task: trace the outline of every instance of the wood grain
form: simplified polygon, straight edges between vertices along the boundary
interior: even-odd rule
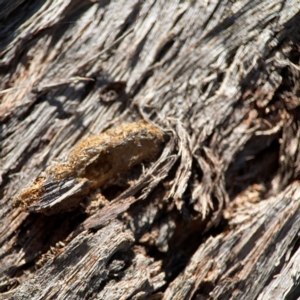
[[[299,237],[300,122],[299,99],[300,65],[299,0],[183,1],[114,1],[42,0],[9,2],[0,0],[0,253],[0,298],[14,299],[296,299],[300,296],[298,275]],[[164,134],[164,142],[156,135],[158,143],[143,144],[148,154],[141,159],[134,159],[141,153],[131,148],[119,152],[113,160],[121,162],[122,173],[110,168],[101,173],[104,177],[87,176],[85,168],[80,168],[71,176],[57,178],[45,187],[50,203],[60,188],[65,190],[64,199],[66,207],[76,203],[71,211],[52,210],[52,214],[34,213],[12,205],[20,191],[36,182],[37,186],[28,193],[29,205],[38,205],[42,191],[38,182],[54,165],[78,163],[76,154],[72,162],[67,160],[80,142],[126,124],[139,124],[140,120]],[[95,174],[104,166],[100,163]],[[152,150],[155,155],[147,160]]]

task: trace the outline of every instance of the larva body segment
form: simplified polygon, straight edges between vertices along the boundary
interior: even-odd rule
[[[46,175],[42,177],[37,178],[34,183],[21,191],[13,203],[26,207],[29,211],[50,214],[60,211],[67,210],[77,205],[80,200],[80,196],[85,195],[90,191],[109,183],[113,183],[114,178],[126,173],[131,167],[144,161],[152,161],[156,159],[161,150],[164,139],[162,131],[156,127],[145,122],[131,123],[120,126],[115,129],[111,129],[101,134],[91,136],[81,141],[70,153],[66,162],[57,164],[49,167],[46,171]]]

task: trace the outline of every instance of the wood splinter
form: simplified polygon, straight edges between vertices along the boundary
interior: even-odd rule
[[[91,136],[83,140],[73,149],[65,162],[58,163],[51,166],[30,185],[23,189],[13,201],[13,206],[21,206],[31,212],[37,212],[47,214],[51,214],[72,209],[79,204],[81,196],[86,195],[91,191],[104,185],[113,184],[115,178],[125,173],[132,167],[144,161],[152,161],[156,159],[161,150],[164,139],[162,131],[153,125],[141,121],[138,123],[132,123],[123,125],[100,134]]]

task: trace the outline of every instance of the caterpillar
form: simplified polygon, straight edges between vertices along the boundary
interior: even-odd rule
[[[161,151],[164,140],[164,134],[160,129],[143,121],[136,123],[130,123],[122,125],[114,129],[110,129],[100,134],[91,136],[81,141],[70,153],[66,161],[58,163],[52,165],[40,176],[31,184],[23,189],[12,202],[16,206],[22,206],[30,212],[36,212],[48,214],[52,214],[61,211],[68,210],[78,205],[81,196],[88,194],[90,191],[113,182],[116,177],[126,174],[130,168],[144,161],[150,162],[156,159],[158,155]]]

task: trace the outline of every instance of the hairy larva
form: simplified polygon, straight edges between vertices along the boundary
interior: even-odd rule
[[[152,161],[156,159],[161,150],[164,139],[162,131],[153,125],[140,121],[142,122],[126,124],[113,129],[108,130],[101,134],[91,136],[81,141],[70,153],[66,162],[54,164],[48,168],[44,174],[39,177],[30,185],[21,191],[14,201],[15,205],[22,206],[32,212],[41,212],[47,214],[51,214],[60,211],[67,210],[77,205],[80,197],[101,186],[109,182],[113,182],[114,178],[126,173],[131,167],[144,161]]]

